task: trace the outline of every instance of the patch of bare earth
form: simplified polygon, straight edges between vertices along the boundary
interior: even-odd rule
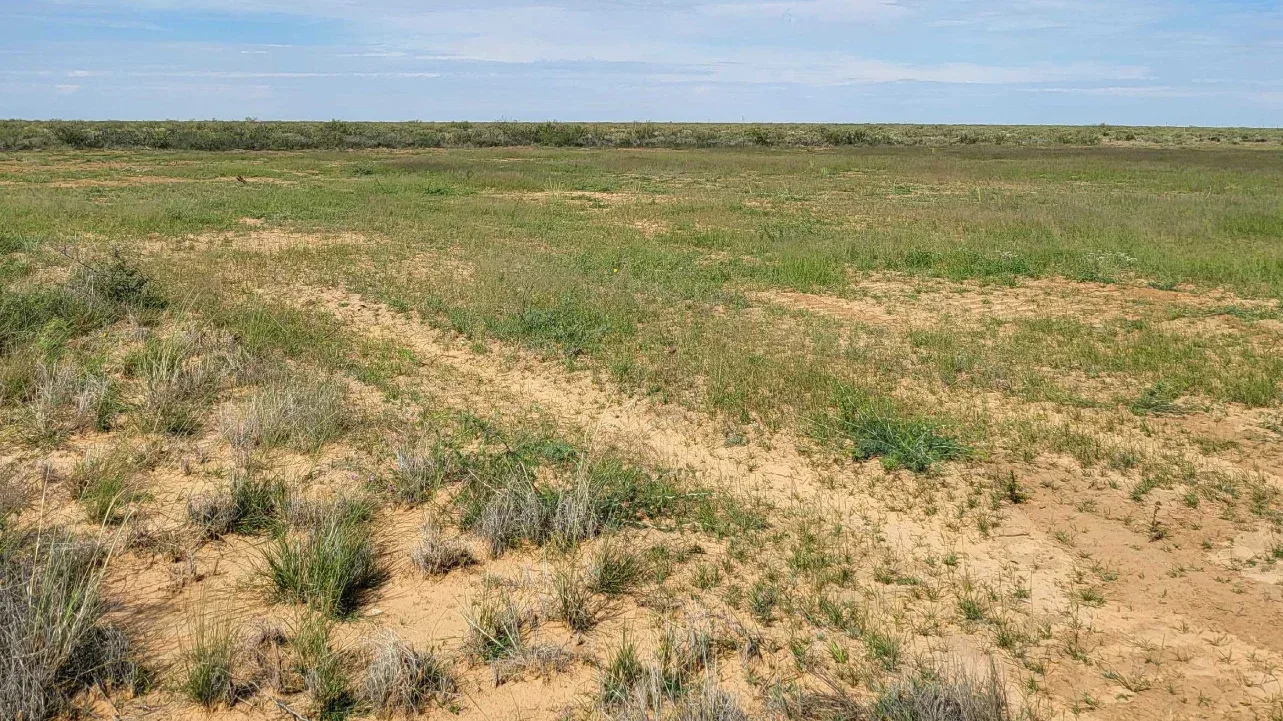
[[[1134,319],[1159,311],[1195,309],[1205,310],[1228,305],[1267,310],[1279,308],[1275,301],[1240,298],[1222,290],[1199,293],[1157,289],[1136,285],[1075,282],[1058,279],[1028,279],[1013,287],[972,283],[954,283],[938,279],[884,275],[853,278],[851,290],[842,296],[773,290],[749,293],[756,300],[846,320],[879,324],[902,324],[906,321],[935,323],[944,317],[973,323],[988,319],[1010,321],[1032,318],[1070,318],[1091,324],[1120,319]],[[1222,327],[1207,319],[1169,321],[1173,327],[1195,333]]]
[[[545,202],[557,201],[594,206],[612,207],[623,205],[651,204],[672,201],[670,196],[625,192],[591,191],[568,191],[557,190],[549,191],[499,192],[488,194],[496,198],[546,203]]]
[[[641,232],[644,237],[648,239],[665,234],[670,230],[669,224],[662,220],[650,219],[643,219],[632,222],[631,226]]]
[[[231,249],[265,253],[273,253],[296,248],[310,248],[341,245],[362,245],[370,242],[367,236],[354,232],[310,233],[264,227],[265,221],[253,218],[241,218],[237,223],[257,230],[208,232],[190,235],[179,238],[153,238],[142,243],[143,250],[150,253],[215,249]]]

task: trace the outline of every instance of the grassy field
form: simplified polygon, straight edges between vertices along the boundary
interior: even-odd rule
[[[10,627],[0,629],[0,716],[37,719],[88,708],[126,718],[206,707],[226,716],[332,718],[448,712],[471,718],[841,719],[1278,718],[1282,716],[1283,500],[1283,161],[1274,131],[873,127],[843,145],[806,126],[661,126],[549,126],[174,126],[191,137],[278,137],[287,129],[314,147],[372,144],[396,148],[275,152],[117,149],[162,126],[86,124],[75,132],[13,121],[0,130],[6,148],[48,148],[0,155],[0,413],[0,604]],[[712,148],[406,147],[507,144],[515,140],[548,145],[726,145]],[[674,140],[698,129],[713,141]]]

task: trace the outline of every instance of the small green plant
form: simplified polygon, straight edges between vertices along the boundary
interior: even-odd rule
[[[968,596],[958,598],[958,606],[959,612],[963,619],[969,621],[979,621],[984,620],[986,613],[986,608],[978,599]]]
[[[1173,415],[1183,413],[1184,409],[1175,402],[1180,394],[1177,388],[1161,381],[1144,389],[1139,397],[1130,404],[1131,411],[1137,415]]]
[[[865,646],[870,658],[878,662],[887,670],[892,670],[899,665],[902,657],[902,642],[894,635],[878,629],[867,629],[864,638]]]
[[[1006,474],[1000,477],[999,486],[999,492],[1002,498],[1013,504],[1019,504],[1023,503],[1028,499],[1028,495],[1019,482],[1014,471],[1008,471]]]
[[[760,623],[769,624],[773,619],[775,610],[779,600],[779,588],[774,583],[759,579],[750,588],[748,594],[749,610]]]
[[[247,471],[236,471],[227,491],[196,494],[189,499],[187,506],[188,519],[208,538],[218,538],[232,532],[247,534],[284,531],[285,511],[289,498],[286,486],[281,479],[269,476],[259,476]]]

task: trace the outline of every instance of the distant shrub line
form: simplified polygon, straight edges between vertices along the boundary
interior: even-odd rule
[[[616,123],[512,122],[289,122],[248,120],[242,121],[60,121],[0,120],[0,151],[70,148],[78,149],[137,148],[208,151],[538,146],[553,147],[638,147],[689,148],[760,146],[795,147],[848,146],[1097,145],[1105,142],[1177,144],[1283,144],[1283,129],[1078,126],[961,126],[937,125]]]

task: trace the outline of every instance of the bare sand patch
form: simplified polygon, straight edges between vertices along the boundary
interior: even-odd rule
[[[650,204],[668,202],[672,200],[671,196],[626,192],[556,190],[550,191],[497,192],[484,194],[490,197],[523,201],[546,202],[557,201],[611,207],[627,205]]]
[[[1220,317],[1166,320],[1167,314],[1191,310],[1211,311],[1219,307],[1234,306],[1252,309],[1277,310],[1277,301],[1244,299],[1224,291],[1192,292],[1161,290],[1142,286],[1118,284],[1081,283],[1058,279],[1026,280],[1015,286],[954,283],[940,279],[884,275],[852,278],[852,288],[842,296],[775,290],[749,292],[750,297],[761,301],[850,321],[881,324],[936,323],[945,318],[973,323],[991,320],[1006,322],[1036,318],[1066,318],[1092,325],[1123,319],[1155,318],[1171,329],[1192,334],[1225,332],[1229,328]]]
[[[273,253],[295,248],[309,248],[344,245],[362,245],[370,242],[368,237],[362,234],[350,232],[324,233],[306,233],[281,229],[265,228],[263,221],[256,219],[240,219],[239,224],[262,229],[246,231],[222,231],[194,234],[177,238],[152,238],[142,244],[144,252],[157,253],[225,248],[267,253]]]
[[[660,235],[666,234],[670,230],[670,226],[666,221],[651,219],[643,219],[632,222],[631,226],[641,232],[645,238],[650,239]]]

